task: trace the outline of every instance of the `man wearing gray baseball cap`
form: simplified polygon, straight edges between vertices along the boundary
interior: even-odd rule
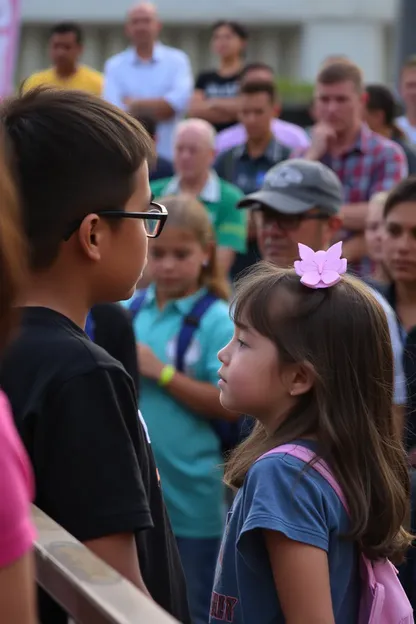
[[[269,170],[266,175],[260,190],[244,197],[238,204],[237,208],[248,208],[254,211],[259,249],[262,257],[280,266],[290,266],[298,256],[298,242],[317,250],[327,247],[342,224],[338,214],[343,202],[343,191],[341,183],[335,173],[320,162],[292,159],[278,164]]]
[[[316,251],[328,247],[342,224],[341,220],[338,216],[343,200],[343,189],[339,180],[335,173],[320,162],[292,159],[278,164],[267,172],[261,189],[243,198],[238,204],[238,208],[249,208],[253,210],[257,229],[258,245],[262,258],[280,267],[293,266],[294,261],[299,258],[298,243],[303,243]],[[380,293],[373,289],[374,295],[379,301],[385,311],[389,326],[394,356],[394,370],[395,384],[394,401],[398,422],[403,418],[403,406],[406,401],[406,388],[402,362],[403,348],[395,315],[391,307]]]

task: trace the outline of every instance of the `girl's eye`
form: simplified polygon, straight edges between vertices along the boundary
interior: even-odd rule
[[[240,347],[244,347],[247,346],[245,342],[240,339],[237,339],[237,343],[238,342]]]
[[[188,251],[184,251],[182,252],[178,252],[176,253],[176,257],[178,260],[182,260],[186,259],[189,255],[189,253]]]

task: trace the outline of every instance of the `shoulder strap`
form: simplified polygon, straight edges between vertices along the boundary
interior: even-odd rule
[[[311,462],[316,456],[313,451],[301,445],[285,444],[269,451],[260,457],[259,459],[274,454],[288,454],[299,459],[307,463]],[[323,460],[319,460],[310,466],[319,473],[329,484],[333,489],[339,498],[348,514],[348,506],[344,495],[340,486],[334,477],[327,464]]]
[[[95,325],[91,309],[87,316],[85,328],[85,333],[89,336],[90,340],[94,342],[95,340]]]
[[[200,323],[201,319],[205,313],[219,298],[210,293],[206,293],[196,301],[189,314],[185,317],[179,334],[177,343],[176,364],[177,371],[184,371],[184,358],[187,350],[192,340],[194,334]]]
[[[128,308],[130,312],[132,321],[135,319],[141,308],[145,298],[146,297],[147,289],[142,289],[144,290],[137,291],[136,294],[130,303]]]

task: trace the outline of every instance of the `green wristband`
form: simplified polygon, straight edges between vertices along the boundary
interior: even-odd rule
[[[170,383],[174,376],[176,372],[176,370],[174,366],[170,365],[165,365],[167,366],[164,366],[159,377],[158,382],[159,386],[164,387]]]

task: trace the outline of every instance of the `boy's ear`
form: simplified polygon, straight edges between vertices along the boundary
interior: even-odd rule
[[[99,216],[95,214],[90,214],[85,217],[80,226],[78,232],[78,240],[82,249],[89,259],[95,261],[99,261],[101,258],[100,245],[99,245],[102,235],[102,220],[100,220]]]

